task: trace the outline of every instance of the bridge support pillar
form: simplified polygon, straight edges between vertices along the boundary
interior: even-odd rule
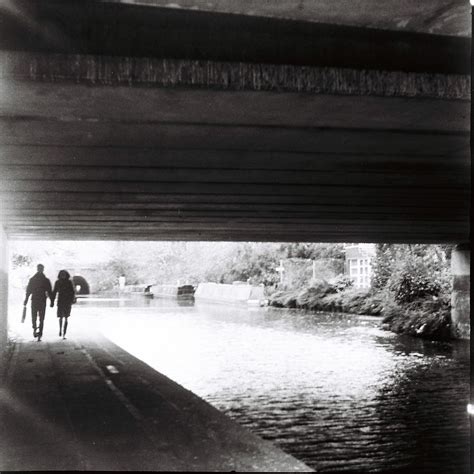
[[[8,241],[4,229],[0,223],[0,383],[3,373],[4,365],[7,347],[8,327],[8,320],[7,316],[8,310],[8,270],[9,266],[8,261]]]
[[[451,314],[454,334],[457,338],[470,339],[470,244],[460,244],[454,248],[452,255],[451,264],[453,279],[453,289],[451,303],[452,307]]]

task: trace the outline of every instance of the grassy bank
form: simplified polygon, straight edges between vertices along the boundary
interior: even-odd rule
[[[424,298],[405,305],[397,304],[388,292],[379,293],[348,288],[339,289],[326,282],[321,282],[311,287],[298,290],[277,291],[269,297],[269,304],[274,307],[287,308],[294,308],[320,312],[340,312],[381,317],[383,328],[398,333],[426,339],[444,341],[452,339],[451,330],[450,305],[446,298]]]
[[[381,316],[383,310],[383,303],[382,299],[376,296],[370,295],[366,292],[354,290],[347,290],[340,292],[330,292],[322,293],[319,288],[310,287],[302,290],[298,290],[282,291],[274,293],[269,300],[269,304],[275,307],[296,308],[314,311],[331,312],[341,312],[365,315]]]
[[[431,340],[446,341],[453,339],[451,332],[451,322],[450,311],[441,311],[432,313],[419,311],[415,311],[407,312],[406,309],[403,313],[392,312],[383,318],[383,322],[386,328],[394,332]]]

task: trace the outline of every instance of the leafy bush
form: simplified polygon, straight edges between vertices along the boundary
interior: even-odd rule
[[[296,308],[297,306],[296,296],[294,292],[288,291],[278,291],[272,294],[269,299],[269,303],[271,306],[283,308],[283,307],[292,308]]]
[[[339,292],[346,290],[353,287],[354,283],[354,281],[347,275],[339,275],[334,279],[330,281],[331,285]]]
[[[409,303],[427,296],[438,296],[441,290],[441,284],[434,278],[429,276],[423,272],[413,268],[409,271],[404,271],[391,283],[390,288],[394,293],[395,301],[398,303]]]
[[[335,293],[335,289],[327,282],[323,280],[315,282],[312,287],[305,289],[297,294],[296,300],[299,307],[306,309],[313,309],[316,302],[320,301],[325,296],[328,294]]]
[[[337,291],[336,287],[325,280],[316,280],[318,281],[313,281],[311,286],[307,291],[313,293],[311,294],[323,296],[327,294],[336,293]]]
[[[452,339],[452,330],[450,312],[447,308],[435,312],[417,311],[412,311],[400,308],[392,308],[384,318],[383,322],[387,329],[397,333],[405,334],[426,339],[433,340],[446,341]]]

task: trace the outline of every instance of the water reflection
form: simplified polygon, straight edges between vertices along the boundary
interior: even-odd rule
[[[296,311],[267,308],[248,309],[236,306],[212,305],[179,306],[171,301],[142,299],[138,304],[136,300],[81,302],[77,309],[97,320],[108,337],[158,370],[207,400],[261,436],[272,440],[319,471],[404,469],[408,472],[468,472],[469,428],[466,411],[469,395],[469,345],[434,343],[403,337],[381,330],[377,319],[337,314],[309,314]]]

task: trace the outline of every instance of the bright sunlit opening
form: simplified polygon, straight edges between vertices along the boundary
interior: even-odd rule
[[[468,404],[467,406],[467,410],[470,415],[474,415],[474,405],[472,404]],[[474,1],[474,0],[471,0],[471,4]]]

